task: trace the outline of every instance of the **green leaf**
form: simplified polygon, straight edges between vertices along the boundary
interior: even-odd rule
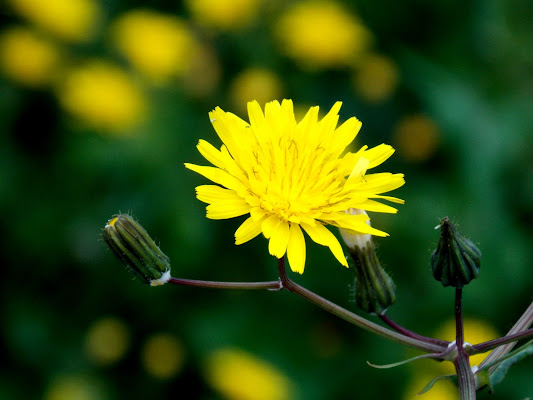
[[[520,361],[528,356],[533,355],[533,339],[523,346],[507,355],[507,356],[502,358],[500,362],[496,361],[498,364],[494,371],[489,375],[491,391],[493,386],[502,382],[511,366],[519,361]]]
[[[425,354],[423,355],[417,356],[409,359],[390,364],[380,365],[373,364],[367,361],[368,365],[374,368],[381,369],[387,369],[406,364],[413,361],[426,358],[436,358],[441,355],[429,354]]]
[[[428,383],[418,394],[417,392],[417,396],[425,393],[429,391],[434,385],[437,381],[442,380],[448,380],[455,384],[457,384],[457,380],[456,375],[444,375],[435,378]]]

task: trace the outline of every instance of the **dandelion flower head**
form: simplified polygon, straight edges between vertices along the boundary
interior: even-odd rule
[[[249,123],[218,107],[210,113],[211,121],[223,144],[219,150],[204,140],[200,140],[197,149],[213,166],[184,165],[219,185],[201,185],[196,188],[198,199],[207,204],[207,217],[211,219],[226,219],[250,214],[235,233],[235,244],[245,243],[262,233],[269,241],[269,253],[279,259],[287,254],[291,270],[302,274],[305,266],[306,248],[303,230],[315,242],[329,248],[340,264],[348,266],[339,240],[324,225],[330,225],[359,233],[383,236],[388,234],[367,225],[368,216],[363,213],[356,215],[345,212],[351,208],[394,214],[396,209],[375,200],[382,200],[403,203],[400,199],[381,195],[404,184],[403,174],[380,173],[367,175],[367,170],[381,164],[394,153],[392,146],[382,144],[371,149],[365,146],[355,153],[345,152],[345,148],[353,141],[361,126],[361,122],[353,116],[337,128],[341,103],[337,102],[322,120],[318,120],[319,107],[312,107],[299,123],[295,120],[292,100],[284,100],[281,104],[275,101],[266,104],[264,113],[256,101],[248,103]]]

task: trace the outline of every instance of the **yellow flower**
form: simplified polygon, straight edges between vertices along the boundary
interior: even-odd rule
[[[206,379],[211,386],[222,394],[226,399],[237,400],[278,400],[291,399],[294,391],[292,383],[273,366],[266,362],[255,357],[250,354],[239,349],[227,348],[216,351],[209,356],[206,365]]]
[[[232,101],[236,108],[242,111],[246,111],[246,105],[251,99],[255,99],[261,104],[277,99],[281,96],[282,90],[282,83],[276,74],[269,70],[262,68],[249,68],[238,75],[232,83],[229,90]]]
[[[112,131],[120,131],[131,127],[140,121],[145,111],[144,99],[140,90],[130,76],[117,67],[104,61],[92,61],[67,74],[64,81],[58,91],[59,98],[62,105],[66,110],[79,119],[96,128],[104,129]]]
[[[354,86],[358,95],[365,100],[371,103],[381,103],[389,98],[396,88],[398,80],[398,71],[394,62],[387,57],[380,55],[374,54],[364,57],[355,74],[354,79]]]
[[[340,67],[354,64],[370,44],[372,34],[358,20],[339,4],[333,1],[312,0],[295,3],[281,18],[276,27],[276,33],[283,51],[298,62],[305,68]]]
[[[187,0],[186,4],[191,13],[193,18],[203,25],[209,27],[222,30],[237,30],[246,27],[254,20],[258,13],[262,0]]]
[[[112,39],[118,50],[140,71],[157,83],[165,82],[170,78],[182,75],[191,65],[191,54],[195,47],[195,41],[192,33],[184,21],[179,18],[148,10],[134,10],[123,15],[116,20],[112,27]]]
[[[19,27],[14,27],[3,31],[0,35],[0,67],[4,75],[13,80],[21,84],[33,87],[41,87],[50,83],[55,77],[59,66],[61,62],[61,52],[57,45],[48,40],[25,28]]]
[[[235,232],[235,244],[242,244],[262,233],[269,241],[269,253],[279,259],[287,254],[292,271],[302,273],[305,265],[306,249],[302,228],[314,242],[328,247],[342,265],[348,266],[339,241],[324,225],[328,224],[357,232],[384,236],[388,235],[367,225],[368,216],[345,213],[350,208],[392,213],[397,210],[372,199],[382,199],[402,203],[400,199],[380,195],[404,185],[403,174],[380,173],[367,175],[367,170],[380,164],[392,155],[394,148],[383,144],[369,150],[366,145],[355,153],[348,152],[341,157],[346,147],[353,141],[362,124],[354,116],[336,129],[341,102],[337,102],[322,120],[318,121],[318,107],[312,107],[299,123],[295,121],[292,100],[284,100],[281,105],[277,100],[266,104],[264,115],[257,101],[248,103],[249,124],[231,113],[226,113],[218,107],[209,114],[214,128],[224,144],[219,151],[205,140],[200,140],[197,149],[214,167],[184,164],[190,169],[220,185],[203,185],[196,188],[198,199],[208,204],[207,217],[213,219],[225,219],[251,214]]]
[[[65,40],[76,42],[85,41],[93,37],[102,16],[102,11],[97,1],[90,0],[9,0],[8,1],[16,12],[30,21],[39,27],[52,33]]]

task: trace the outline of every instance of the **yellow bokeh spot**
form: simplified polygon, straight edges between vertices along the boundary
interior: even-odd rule
[[[168,379],[177,375],[183,367],[184,361],[184,350],[180,341],[172,335],[164,333],[160,333],[152,336],[147,340],[142,349],[142,362],[145,369],[149,374],[159,379]]]
[[[227,348],[212,353],[207,360],[206,367],[206,381],[225,398],[232,400],[281,400],[293,398],[293,386],[289,379],[270,364],[257,358],[250,354],[239,349]]]
[[[402,398],[405,400],[412,400],[416,399],[425,400],[457,400],[459,397],[459,392],[456,386],[450,380],[440,380],[436,382],[430,390],[419,396],[416,396],[437,376],[433,376],[424,372],[420,372],[408,385]]]
[[[94,363],[101,365],[108,365],[114,363],[123,358],[129,347],[130,341],[130,334],[126,325],[119,319],[112,317],[107,317],[95,321],[90,327],[87,333],[85,344],[87,355]]]
[[[63,107],[75,117],[87,124],[97,129],[120,132],[131,127],[142,120],[145,113],[145,102],[141,91],[132,78],[125,72],[119,68],[105,61],[97,61],[90,62],[67,73],[61,85],[58,89],[58,96]]]
[[[222,30],[238,30],[248,26],[255,20],[259,12],[262,0],[186,0],[186,5],[190,12],[193,19],[202,25],[211,28]]]
[[[500,336],[494,327],[485,321],[473,319],[466,319],[464,322],[464,340],[472,345],[498,338]],[[456,328],[454,320],[450,320],[441,327],[435,335],[437,337],[446,340],[451,341],[455,340],[455,336]],[[469,358],[471,365],[479,365],[491,352],[486,353],[474,355]],[[455,373],[454,366],[450,363],[439,363],[439,366],[444,374],[451,374]]]
[[[85,41],[93,37],[96,32],[102,16],[102,11],[98,2],[93,0],[9,0],[7,1],[17,13],[40,28],[50,32],[65,40],[76,42]]]
[[[367,28],[360,23],[358,19],[337,2],[320,0],[311,0],[299,2],[290,7],[278,22],[275,28],[277,37],[283,51],[289,56],[293,58],[304,68],[310,69],[328,67],[339,67],[356,64],[369,46],[371,41],[371,35]]]
[[[189,95],[195,98],[201,98],[206,97],[212,94],[218,85],[221,77],[221,69],[219,61],[216,54],[213,49],[208,46],[203,44],[199,44],[191,56],[191,62],[189,68],[184,74],[182,82]]]
[[[438,146],[439,140],[439,132],[436,123],[431,119],[422,115],[413,115],[402,118],[397,124],[393,133],[393,139],[399,155],[409,162],[418,162],[427,160],[433,155]]]
[[[455,368],[451,362],[437,362],[430,360],[420,360],[412,363],[413,376],[404,394],[403,399],[412,399],[432,380],[437,377],[445,375],[455,375]],[[500,336],[494,327],[482,320],[472,319],[465,319],[463,323],[464,325],[464,335],[465,341],[473,345],[494,339]],[[446,379],[435,383],[432,389],[421,396],[422,400],[450,400],[458,398],[458,390],[454,384]],[[449,320],[443,324],[433,336],[443,340],[454,341],[456,334],[455,320]],[[490,352],[471,356],[469,359],[471,366],[478,365],[491,353]]]
[[[374,54],[364,57],[357,69],[354,76],[354,87],[358,96],[370,103],[380,103],[388,99],[392,94],[396,88],[398,81],[398,71],[395,63],[390,58],[380,55]]]
[[[229,90],[230,97],[235,107],[241,112],[246,112],[247,108],[247,103],[252,100],[257,100],[261,105],[273,100],[279,100],[282,95],[282,83],[276,74],[269,70],[261,68],[251,68],[244,71],[237,76],[232,83]]]
[[[130,11],[118,18],[113,24],[111,30],[112,39],[115,46],[126,58],[131,64],[155,83],[163,83],[174,77],[182,75],[191,65],[192,55],[196,45],[194,37],[191,31],[184,21],[176,17],[148,10],[140,10]]]
[[[104,391],[89,378],[81,375],[68,375],[59,377],[53,380],[44,394],[43,399],[46,400],[93,400],[95,399],[104,400],[108,398]]]
[[[18,83],[32,87],[42,87],[52,82],[56,75],[59,66],[61,62],[61,51],[57,45],[32,31],[22,27],[13,27],[3,31],[0,35],[0,68],[6,77]]]

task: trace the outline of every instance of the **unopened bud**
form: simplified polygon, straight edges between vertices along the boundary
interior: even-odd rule
[[[165,284],[170,278],[170,260],[159,248],[150,237],[143,227],[130,216],[126,214],[119,214],[108,221],[103,231],[103,238],[111,249],[127,268],[131,270],[135,275],[151,286],[156,286]]]
[[[381,314],[390,306],[394,303],[396,299],[395,292],[396,288],[394,282],[382,267],[376,253],[373,241],[371,235],[358,233],[344,229],[339,230],[348,248],[352,260],[349,260],[349,265],[353,268],[355,275],[355,300],[358,307],[364,311],[371,313]],[[355,215],[362,214],[366,214],[364,210],[350,209],[348,212]],[[370,225],[369,221],[366,222]]]
[[[443,286],[452,286],[457,288],[461,288],[475,278],[479,276],[481,252],[472,241],[460,235],[454,226],[446,216],[440,223],[441,237],[437,248],[433,253],[431,257],[431,267],[434,278],[441,282]]]

